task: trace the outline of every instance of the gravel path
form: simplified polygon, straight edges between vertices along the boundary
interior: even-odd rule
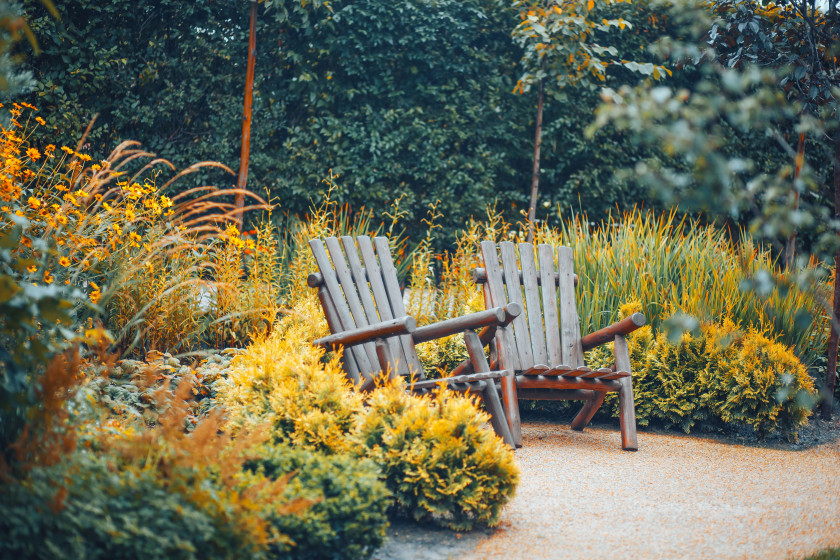
[[[755,447],[699,437],[643,432],[639,434],[640,452],[621,452],[618,431],[594,426],[577,433],[565,425],[531,421],[523,425],[524,447],[516,452],[523,476],[515,498],[506,508],[499,527],[460,536],[444,531],[405,526],[393,527],[390,541],[374,557],[380,560],[399,560],[403,558],[511,559],[680,558],[751,558],[774,559],[800,558],[840,544],[840,444],[835,425],[830,442],[798,451],[795,446]]]

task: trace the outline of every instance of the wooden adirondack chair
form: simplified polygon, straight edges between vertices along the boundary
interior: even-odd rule
[[[473,271],[475,283],[482,284],[487,307],[491,307],[503,302],[520,303],[526,311],[512,320],[512,335],[497,337],[491,347],[491,366],[515,371],[515,379],[504,378],[501,383],[504,403],[515,444],[521,446],[521,433],[517,399],[554,400],[585,400],[584,405],[572,422],[571,428],[581,430],[587,425],[603,402],[607,392],[618,391],[622,448],[626,450],[637,450],[637,443],[631,371],[626,335],[645,324],[645,316],[639,313],[582,338],[575,300],[576,277],[574,273],[571,247],[557,247],[557,269],[552,246],[542,244],[537,247],[538,269],[533,244],[504,242],[497,244],[485,240],[480,244],[485,267]],[[584,365],[583,351],[614,340],[615,350],[615,363],[613,367],[593,370]]]
[[[441,382],[458,391],[469,390],[482,398],[491,417],[492,428],[510,445],[514,445],[495,382],[513,373],[501,370],[491,371],[476,329],[481,329],[485,341],[504,328],[522,310],[520,305],[501,305],[485,311],[417,328],[414,319],[406,313],[387,238],[361,236],[355,239],[347,236],[342,238],[312,239],[309,243],[320,271],[309,275],[308,285],[318,289],[318,295],[332,335],[314,341],[315,345],[327,348],[344,347],[344,366],[349,378],[362,390],[371,390],[377,377],[386,371],[390,376],[403,375],[409,377],[409,390],[427,394]],[[427,380],[415,349],[417,344],[462,332],[470,358],[470,369],[476,373],[464,373],[441,379]]]

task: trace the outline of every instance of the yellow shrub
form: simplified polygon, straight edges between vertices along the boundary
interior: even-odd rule
[[[430,520],[455,530],[467,530],[479,523],[493,525],[498,522],[501,509],[512,497],[520,475],[512,451],[491,431],[481,426],[489,420],[486,414],[479,411],[472,397],[454,394],[440,389],[432,396],[419,396],[407,394],[400,379],[374,390],[368,399],[369,411],[359,417],[356,435],[360,443],[359,450],[379,464],[389,489],[394,494],[397,510],[416,520]]]
[[[641,426],[656,421],[669,426],[678,426],[688,433],[693,427],[718,428],[724,425],[747,425],[761,435],[777,430],[791,438],[807,420],[816,394],[813,383],[806,369],[790,349],[771,340],[755,329],[740,330],[729,318],[720,323],[703,323],[698,337],[685,332],[677,345],[669,343],[664,332],[655,336],[649,326],[642,327],[629,336],[637,421]],[[609,365],[613,362],[612,343],[588,352],[588,363],[593,366]],[[613,393],[607,399],[608,409],[617,414],[617,399]]]
[[[245,353],[235,358],[227,378],[219,382],[218,397],[221,404],[225,406],[234,424],[244,425],[268,421],[273,428],[275,437],[302,447],[337,452],[347,448],[347,434],[352,426],[354,415],[360,411],[362,404],[361,396],[352,390],[342,371],[338,354],[326,362],[322,361],[323,351],[311,345],[312,339],[327,333],[326,324],[314,298],[303,299],[281,322],[271,336],[250,346]]]

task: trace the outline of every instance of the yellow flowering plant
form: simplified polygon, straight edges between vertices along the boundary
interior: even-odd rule
[[[246,342],[253,331],[266,332],[276,315],[274,269],[270,262],[276,256],[274,237],[268,228],[253,238],[236,228],[237,212],[224,198],[237,191],[203,187],[165,195],[182,176],[209,165],[231,171],[219,163],[200,162],[163,181],[165,171],[175,171],[171,164],[139,148],[136,142],[124,141],[103,161],[94,163],[80,146],[75,149],[42,142],[34,107],[15,104],[9,108],[12,117],[0,140],[3,169],[0,175],[0,222],[10,262],[17,275],[3,285],[33,285],[39,288],[65,286],[74,293],[66,307],[102,317],[115,336],[115,346],[124,352],[153,348],[191,350],[201,346]],[[245,274],[243,268],[257,262],[262,274]],[[268,207],[261,198],[251,195],[256,202],[245,210]],[[255,297],[262,300],[258,312],[250,312]],[[229,302],[212,294],[234,293]],[[65,326],[73,325],[75,318],[63,317]],[[10,298],[15,289],[9,288],[6,293]],[[227,336],[213,336],[219,330]],[[252,297],[239,297],[245,291]]]

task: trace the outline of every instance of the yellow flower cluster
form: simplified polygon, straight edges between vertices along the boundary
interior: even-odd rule
[[[111,169],[111,162],[105,161],[88,166],[91,156],[68,147],[51,144],[36,147],[30,144],[34,129],[47,123],[41,117],[34,117],[35,127],[27,130],[27,111],[37,111],[36,107],[23,103],[16,103],[7,108],[11,116],[9,127],[0,127],[0,217],[0,232],[10,226],[12,216],[27,218],[28,225],[16,250],[16,256],[37,262],[26,267],[33,282],[53,283],[58,278],[69,284],[77,270],[89,271],[118,251],[149,250],[143,238],[150,228],[166,224],[165,220],[174,213],[172,199],[159,193],[153,180],[147,178],[143,183],[124,181],[117,182],[118,190],[111,185],[122,174]],[[88,281],[88,296],[95,304],[102,296],[102,291],[95,283]],[[42,239],[57,248],[58,254],[44,253],[44,244],[32,244],[33,239]]]

